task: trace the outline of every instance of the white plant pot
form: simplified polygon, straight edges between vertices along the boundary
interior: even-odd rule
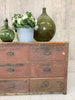
[[[21,42],[32,42],[33,41],[34,29],[32,28],[18,28],[17,31],[20,43]]]

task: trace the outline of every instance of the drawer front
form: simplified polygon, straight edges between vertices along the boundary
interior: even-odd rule
[[[27,63],[2,63],[1,61],[0,66],[0,76],[1,80],[3,78],[8,78],[6,79],[11,78],[17,78],[30,77],[30,67],[28,66],[31,66]]]
[[[10,61],[8,62],[17,60],[22,61],[20,60],[28,61],[28,50],[29,50],[27,45],[23,45],[15,44],[11,45],[13,44],[8,45],[6,44],[7,45],[3,44],[5,45],[0,45],[0,61]]]
[[[51,79],[31,79],[30,82],[30,92],[34,94],[47,93],[62,93],[64,90],[64,79],[62,78],[54,78],[56,79],[53,78]]]
[[[37,45],[33,45],[31,48],[30,55],[30,60],[33,61],[44,61],[42,60],[46,61],[47,59],[47,61],[52,60],[64,60],[65,58],[66,53],[65,46],[56,46],[48,44],[35,44]]]
[[[29,92],[29,86],[28,88],[29,84],[29,80],[27,79],[25,80],[0,80],[0,93],[16,93],[14,94],[19,93],[25,93]]]
[[[61,62],[53,62],[55,61],[51,62],[39,63],[32,63],[31,66],[31,77],[39,77],[37,78],[42,77],[59,77],[57,76],[63,77],[64,75],[64,73],[65,63]]]

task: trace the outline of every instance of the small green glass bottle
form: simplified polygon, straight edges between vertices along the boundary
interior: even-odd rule
[[[34,31],[34,39],[37,41],[42,41],[40,42],[47,41],[48,41],[52,39],[55,33],[56,28],[55,24],[52,19],[48,16],[46,12],[46,8],[44,8],[43,7],[41,16],[37,19],[39,24],[39,28],[38,29]]]
[[[15,34],[13,30],[9,28],[8,24],[8,20],[7,18],[4,22],[4,26],[0,28],[0,37],[3,42],[12,42],[15,37]]]

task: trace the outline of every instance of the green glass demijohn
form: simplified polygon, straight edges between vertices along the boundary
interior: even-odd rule
[[[4,26],[0,28],[0,37],[3,42],[12,42],[15,37],[15,34],[13,30],[9,28],[8,24],[8,20],[7,18],[4,22]]]
[[[43,7],[41,16],[37,19],[39,24],[39,28],[38,29],[34,31],[34,39],[37,41],[42,41],[40,42],[47,41],[48,41],[52,39],[55,34],[56,27],[55,24],[52,19],[48,16],[46,12],[46,8],[44,8]]]

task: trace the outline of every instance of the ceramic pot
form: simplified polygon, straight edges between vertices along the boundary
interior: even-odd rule
[[[17,29],[18,37],[20,42],[32,42],[33,41],[34,29],[32,28],[19,28]]]
[[[38,18],[39,28],[38,29],[34,31],[34,39],[37,41],[48,41],[52,39],[55,33],[56,28],[55,25],[55,24],[52,19],[48,16],[46,12],[46,8],[43,8],[41,16]]]
[[[3,42],[12,42],[14,40],[15,36],[15,34],[13,30],[9,28],[8,24],[8,20],[7,18],[4,22],[4,26],[0,28],[0,37]]]

